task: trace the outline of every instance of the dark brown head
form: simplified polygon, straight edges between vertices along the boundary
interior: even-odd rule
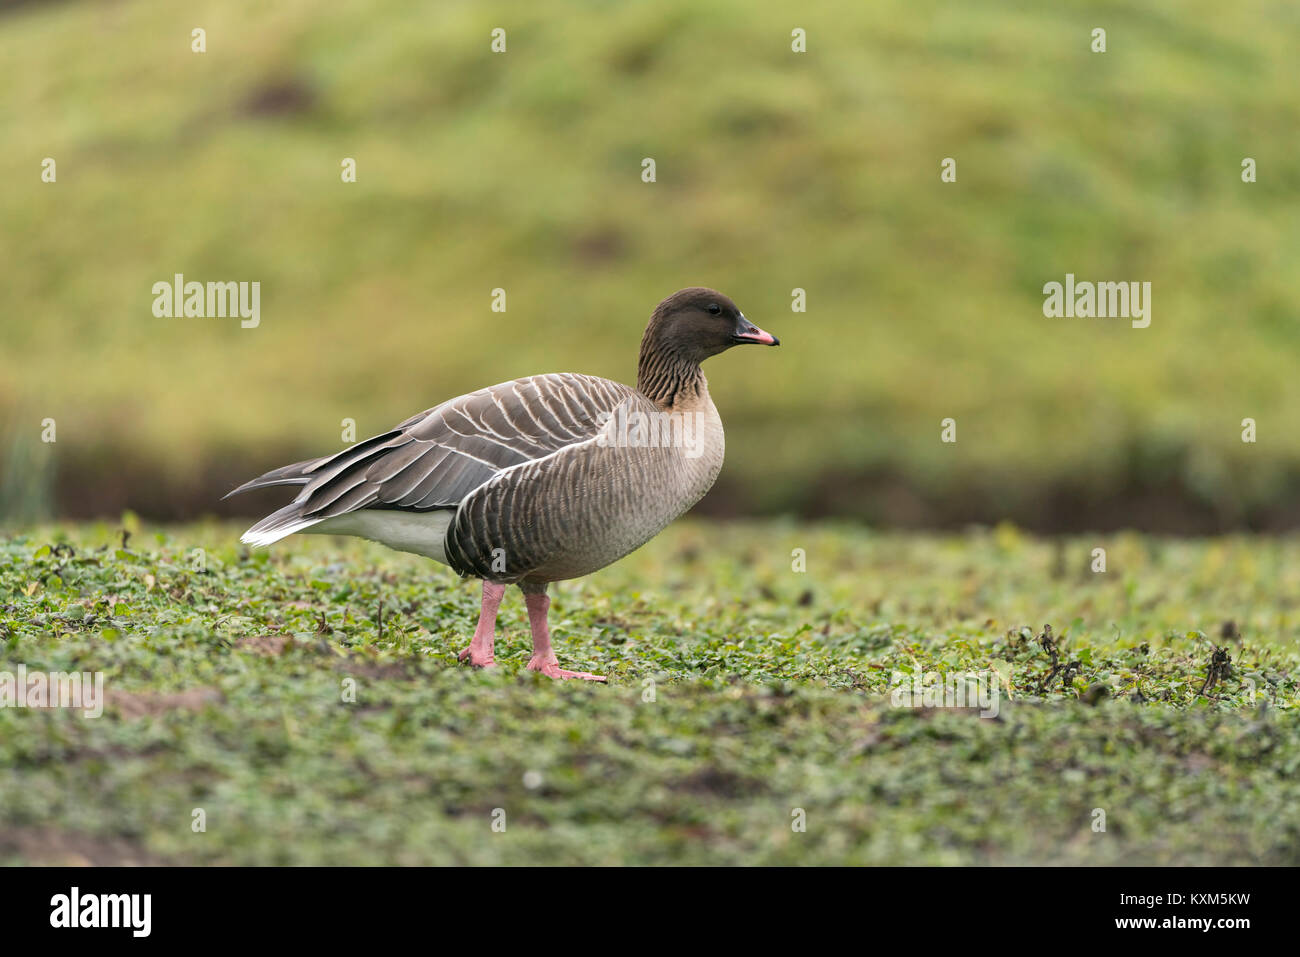
[[[780,341],[748,321],[730,298],[714,290],[702,287],[692,287],[677,292],[662,301],[651,316],[642,339],[638,372],[638,390],[660,404],[672,404],[679,396],[697,393],[703,379],[698,366],[702,361],[733,346],[748,343],[776,346]]]
[[[652,315],[645,331],[642,344],[643,356],[649,348],[696,363],[736,345],[748,343],[779,346],[779,340],[751,323],[730,298],[714,290],[702,287],[693,287],[678,291],[661,302]]]

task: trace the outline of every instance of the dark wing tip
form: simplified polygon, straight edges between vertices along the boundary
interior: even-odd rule
[[[239,486],[227,493],[218,500],[220,501],[224,501],[234,496],[250,489],[254,483],[250,481]]]
[[[260,488],[287,485],[305,485],[311,480],[311,470],[322,460],[316,459],[309,459],[269,471],[235,488],[222,497],[220,502],[240,493]]]

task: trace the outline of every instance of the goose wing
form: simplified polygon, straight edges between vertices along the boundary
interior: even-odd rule
[[[366,508],[379,508],[421,511],[456,507],[473,491],[507,469],[547,457],[568,446],[593,438],[618,406],[637,393],[625,385],[597,377],[560,372],[513,380],[452,399],[406,420],[389,432],[369,438],[339,453],[274,470],[234,490],[231,495],[253,488],[287,484],[303,486],[294,501],[249,529],[242,539],[250,544],[267,544],[322,520]]]

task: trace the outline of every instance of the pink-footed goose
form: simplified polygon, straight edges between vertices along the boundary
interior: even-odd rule
[[[641,342],[636,389],[599,377],[568,373],[539,375],[506,382],[451,399],[334,455],[271,470],[228,494],[275,485],[303,485],[295,499],[248,529],[241,541],[262,547],[296,532],[353,535],[434,559],[483,582],[481,612],[471,643],[458,657],[479,667],[492,666],[496,614],[507,584],[517,583],[525,595],[534,648],[527,667],[551,677],[604,681],[602,676],[560,669],[549,639],[547,583],[589,574],[636,550],[698,501],[713,484],[723,463],[725,435],[699,363],[739,343],[778,345],[778,339],[750,323],[728,296],[697,286],[670,295],[652,313]]]

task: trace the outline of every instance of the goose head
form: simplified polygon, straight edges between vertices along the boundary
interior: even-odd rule
[[[699,363],[734,346],[744,344],[779,345],[779,340],[750,322],[730,298],[712,289],[701,287],[691,287],[677,292],[662,301],[651,316],[642,341],[642,352],[652,351],[692,363]]]

